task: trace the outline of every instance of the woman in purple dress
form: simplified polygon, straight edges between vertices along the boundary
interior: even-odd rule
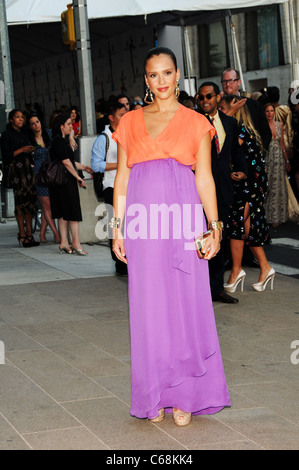
[[[128,263],[131,348],[131,375],[132,393],[130,414],[139,418],[147,418],[154,422],[162,421],[166,412],[172,413],[175,424],[182,426],[190,423],[192,414],[212,414],[230,405],[216,328],[209,284],[208,261],[220,251],[221,225],[218,220],[215,186],[211,171],[211,140],[215,132],[213,127],[205,117],[179,104],[177,99],[180,74],[174,54],[169,49],[158,47],[149,51],[145,60],[145,79],[147,87],[147,98],[152,97],[150,106],[125,114],[113,136],[118,143],[118,167],[114,191],[114,206],[115,216],[111,222],[114,232],[113,250],[120,260]],[[202,205],[209,225],[212,229],[206,245],[204,259],[199,259],[195,251],[194,238],[207,229]],[[122,223],[125,217],[124,237],[122,233]]]

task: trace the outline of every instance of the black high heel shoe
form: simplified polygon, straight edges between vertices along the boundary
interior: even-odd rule
[[[19,246],[22,247],[27,248],[31,247],[31,245],[30,241],[29,241],[27,236],[25,236],[21,237],[19,233],[17,237],[19,244]]]
[[[31,247],[38,246],[40,245],[40,243],[36,241],[35,240],[33,236],[27,236],[27,238],[29,242]]]

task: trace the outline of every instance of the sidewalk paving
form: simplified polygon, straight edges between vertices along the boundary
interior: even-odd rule
[[[56,244],[51,243],[28,249],[18,247],[16,237],[16,223],[9,222],[0,226],[0,339],[4,348],[4,364],[0,365],[0,450],[41,449],[96,450],[173,450],[182,451],[226,449],[240,450],[274,449],[299,449],[299,363],[299,342],[293,350],[291,344],[299,338],[298,279],[277,274],[273,289],[258,294],[249,286],[258,278],[257,268],[246,268],[245,291],[235,293],[240,301],[237,305],[214,303],[215,313],[225,370],[232,403],[232,407],[212,416],[194,417],[191,424],[185,428],[175,427],[169,414],[161,424],[153,424],[130,416],[130,360],[127,285],[127,279],[115,277],[109,247],[103,245],[83,246],[90,252],[87,257],[60,255]]]

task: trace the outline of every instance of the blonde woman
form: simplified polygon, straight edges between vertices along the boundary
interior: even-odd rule
[[[257,283],[253,283],[253,288],[257,291],[264,291],[270,280],[272,290],[275,272],[271,267],[266,257],[263,245],[268,244],[270,239],[269,232],[269,228],[266,220],[264,207],[267,190],[267,177],[261,139],[258,133],[254,127],[246,103],[242,107],[237,110],[234,116],[237,119],[239,127],[239,143],[242,147],[248,168],[248,174],[246,179],[239,179],[238,175],[231,173],[235,188],[234,201],[231,207],[228,222],[228,235],[230,239],[231,252],[233,265],[228,281],[224,286],[226,292],[235,292],[240,282],[242,291],[246,274],[242,267],[242,261],[244,248],[244,244],[246,243],[259,263],[260,269],[260,275]],[[233,100],[240,100],[241,98],[237,96],[225,96],[220,103],[219,108],[226,113],[230,111],[230,105]]]

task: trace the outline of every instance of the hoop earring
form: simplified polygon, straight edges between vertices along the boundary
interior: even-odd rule
[[[144,98],[144,102],[148,104],[152,103],[154,101],[154,97],[152,92],[151,90],[147,85],[145,97]]]
[[[175,91],[175,95],[178,100],[180,93],[179,87],[179,83],[178,80],[176,86]]]

